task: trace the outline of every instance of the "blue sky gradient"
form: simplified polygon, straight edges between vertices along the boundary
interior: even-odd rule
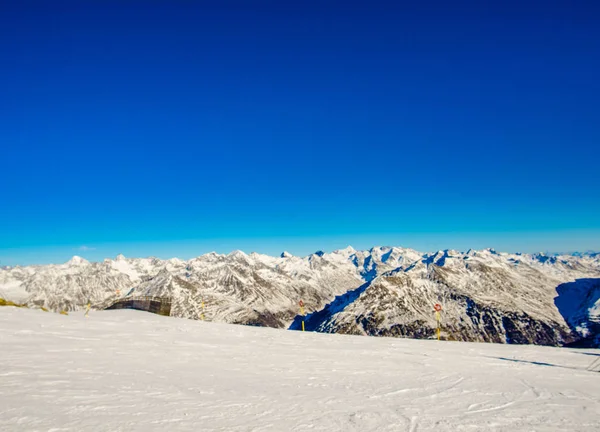
[[[422,250],[490,247],[510,251],[564,251],[600,249],[600,103],[600,6],[595,2],[396,2],[249,2],[245,1],[155,2],[34,2],[25,0],[0,4],[0,248],[0,265],[61,262],[76,254],[94,260],[122,253],[132,256],[191,257],[210,251],[225,252],[237,249],[275,254],[285,249],[299,255],[346,246],[364,248],[379,244],[395,244]]]

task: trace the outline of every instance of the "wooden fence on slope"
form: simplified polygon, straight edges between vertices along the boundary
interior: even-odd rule
[[[128,309],[132,309],[145,311],[165,316],[170,316],[171,308],[171,299],[164,297],[138,296],[136,297],[128,297],[119,299],[115,301],[109,306],[105,308],[105,310]]]

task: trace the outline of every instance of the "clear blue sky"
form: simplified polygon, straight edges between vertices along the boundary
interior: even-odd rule
[[[0,4],[0,264],[61,262],[76,254],[94,260],[117,254],[188,258],[213,250],[224,252],[239,249],[275,254],[284,249],[299,255],[351,245],[362,248],[385,243],[423,249],[490,247],[508,251],[555,251],[600,249],[600,4],[596,2],[495,2],[207,1],[122,2],[113,1],[33,2],[24,0]]]

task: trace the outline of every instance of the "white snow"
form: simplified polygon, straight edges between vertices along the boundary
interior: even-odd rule
[[[119,272],[125,274],[129,277],[132,282],[137,282],[141,279],[141,275],[122,255],[118,255],[115,261],[107,260],[108,264],[114,269]]]
[[[63,264],[66,266],[70,266],[85,265],[90,264],[89,261],[88,261],[81,257],[77,256],[73,256],[70,260]]]
[[[585,370],[600,354],[600,350],[577,350],[542,347],[375,338],[295,332],[169,318],[136,311],[91,312],[87,320],[78,312],[68,316],[3,306],[0,311],[0,430],[123,431],[456,431],[591,431],[600,429],[600,373]]]
[[[17,303],[24,302],[31,294],[27,292],[21,281],[15,280],[10,280],[2,283],[0,280],[0,298],[9,299]]]

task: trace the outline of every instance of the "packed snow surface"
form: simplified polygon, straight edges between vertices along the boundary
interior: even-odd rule
[[[3,306],[0,311],[0,431],[195,431],[477,431],[587,431],[600,430],[600,373],[586,370],[600,356],[600,350],[590,350],[363,337],[297,332],[177,319],[130,310],[91,312],[87,320],[79,311],[68,316]]]

